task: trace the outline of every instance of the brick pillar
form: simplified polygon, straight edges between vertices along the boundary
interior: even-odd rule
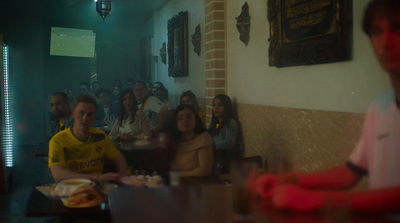
[[[226,49],[225,10],[225,0],[205,0],[205,56],[206,88],[206,103],[207,125],[210,123],[212,114],[212,100],[216,94],[225,94],[226,90]]]

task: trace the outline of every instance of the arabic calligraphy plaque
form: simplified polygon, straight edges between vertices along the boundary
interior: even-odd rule
[[[351,58],[352,10],[352,0],[268,0],[268,19],[270,23],[270,32],[269,65],[279,67],[318,64],[349,60]]]

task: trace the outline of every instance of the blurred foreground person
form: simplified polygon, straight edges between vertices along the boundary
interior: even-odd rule
[[[373,0],[369,4],[364,16],[363,29],[370,38],[375,53],[381,65],[389,74],[393,88],[379,95],[371,104],[364,123],[361,139],[350,157],[347,165],[324,171],[308,174],[291,173],[283,175],[264,175],[250,182],[249,186],[256,195],[265,198],[271,198],[275,207],[282,209],[290,209],[304,211],[323,209],[327,205],[340,207],[344,205],[355,211],[400,211],[400,205],[400,0]],[[342,191],[356,185],[363,176],[368,176],[369,190],[363,191]]]
[[[78,178],[83,178],[98,181],[118,181],[121,176],[127,175],[127,165],[125,159],[108,136],[102,131],[92,127],[93,124],[96,119],[96,114],[97,104],[95,99],[87,95],[82,95],[77,99],[75,107],[72,113],[74,118],[74,125],[66,130],[55,135],[51,140],[49,144],[49,158],[48,165],[55,181],[58,182],[65,179]],[[104,162],[106,158],[113,161],[117,168],[118,173],[111,172],[107,173],[103,173]]]

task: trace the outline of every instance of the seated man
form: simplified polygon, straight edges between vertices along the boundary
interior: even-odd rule
[[[90,95],[97,98],[95,99],[98,100],[98,96],[96,94],[97,90],[101,88],[99,87],[101,87],[99,82],[97,81],[93,81],[91,84]]]
[[[150,121],[150,125],[153,131],[156,133],[160,130],[165,120],[168,113],[168,108],[164,104],[164,103],[154,96],[149,96],[149,91],[144,82],[136,82],[134,89],[134,94],[138,104],[138,109],[139,109],[145,112],[146,116],[148,117]]]
[[[84,82],[80,82],[79,85],[79,95],[90,95],[90,87],[88,83],[83,81]]]
[[[370,37],[373,48],[382,68],[386,70],[391,80],[392,88],[382,93],[374,100],[369,109],[366,117],[360,141],[351,155],[346,165],[315,173],[290,173],[278,176],[268,174],[260,177],[251,183],[251,187],[255,193],[265,198],[271,198],[276,207],[282,209],[290,209],[304,211],[325,209],[327,204],[333,207],[342,207],[348,205],[355,211],[400,211],[400,96],[400,34],[399,30],[400,18],[400,0],[373,0],[368,6],[364,16],[363,27],[366,34]],[[368,176],[369,190],[363,191],[343,191],[356,185],[363,176]]]
[[[134,90],[135,80],[131,78],[128,78],[126,81],[126,89],[128,89],[132,91],[133,92]]]
[[[51,140],[49,144],[49,158],[48,165],[55,181],[58,182],[65,179],[76,178],[84,178],[96,181],[118,181],[121,176],[127,175],[127,165],[125,159],[120,152],[115,146],[109,137],[102,131],[95,128],[91,127],[96,119],[96,114],[97,104],[94,98],[87,95],[83,95],[77,98],[75,107],[72,113],[75,121],[72,127],[55,135]],[[102,173],[105,159],[111,159],[117,167],[118,173],[111,172],[107,173]]]
[[[172,102],[169,98],[168,90],[164,87],[159,87],[154,94],[159,100],[163,102],[166,107],[167,105],[168,110],[170,111],[175,109],[175,107]]]
[[[71,114],[70,102],[69,101],[68,97],[65,93],[61,92],[56,92],[54,93],[53,93],[50,99],[50,106],[52,114],[51,123],[51,136],[53,136],[60,131],[61,131],[70,127],[73,123],[73,118]]]
[[[104,88],[99,88],[96,93],[96,97],[100,99],[100,103],[98,103],[97,114],[97,119],[94,124],[94,127],[99,127],[106,126],[110,129],[112,128],[115,121],[118,116],[118,104],[111,100],[111,93],[108,89]]]

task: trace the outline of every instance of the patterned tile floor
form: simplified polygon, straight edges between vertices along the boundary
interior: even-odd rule
[[[51,182],[54,182],[47,168],[47,159],[40,157],[33,157],[36,150],[36,146],[25,145],[19,147],[16,151],[15,166],[10,170],[12,179],[9,192],[5,194],[0,194],[0,223],[23,223],[27,222],[31,223],[44,223],[57,222],[54,218],[50,217],[46,218],[25,218],[25,211],[28,199],[33,185]]]

